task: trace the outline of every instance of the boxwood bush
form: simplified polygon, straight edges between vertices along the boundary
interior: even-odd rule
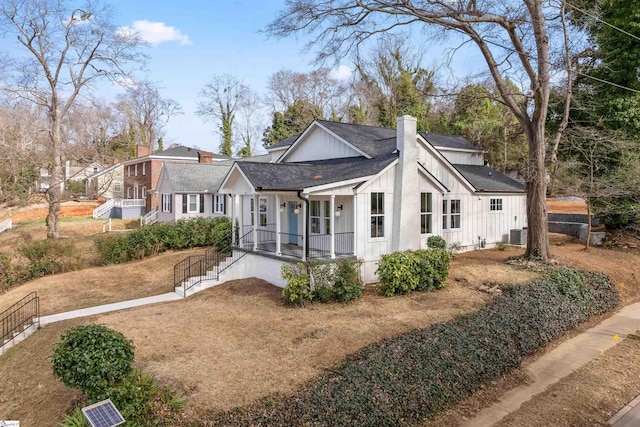
[[[198,247],[209,246],[217,244],[218,249],[223,249],[231,243],[231,221],[223,216],[213,218],[196,218],[168,223],[158,223],[138,229],[126,234],[108,234],[99,236],[96,241],[96,245],[102,264],[116,264],[141,259],[169,250],[177,250]]]
[[[508,287],[488,305],[476,312],[420,330],[416,330],[372,344],[345,359],[340,366],[324,372],[319,379],[311,382],[296,396],[269,398],[249,408],[241,408],[219,415],[215,422],[222,425],[347,425],[380,426],[413,425],[440,413],[518,366],[524,356],[531,353],[595,314],[603,313],[617,305],[617,292],[605,275],[563,269],[525,285]],[[588,289],[576,299],[573,289],[583,288]]]
[[[363,284],[359,274],[360,261],[343,259],[330,263],[307,262],[294,265],[286,264],[282,266],[282,277],[289,282],[282,292],[283,299],[287,303],[293,305],[305,305],[310,302],[345,302],[360,298],[363,291]]]
[[[435,242],[434,248],[425,250],[398,252],[382,255],[376,272],[379,280],[377,288],[380,293],[386,296],[405,294],[415,290],[428,291],[444,287],[448,276],[450,262],[453,257],[452,253],[441,247]]]

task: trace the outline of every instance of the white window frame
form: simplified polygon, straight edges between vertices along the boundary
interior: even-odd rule
[[[131,175],[131,167],[129,164],[127,167],[127,174],[129,178]]]
[[[127,199],[130,199],[131,197],[130,190],[131,192],[131,187],[127,187],[126,196]]]
[[[324,234],[328,235],[331,234],[331,204],[329,200],[325,200],[323,204],[324,210],[324,217],[323,215],[324,221]]]
[[[310,210],[310,227],[309,231],[313,234],[321,234],[321,205],[319,200],[311,200],[309,208]]]
[[[200,199],[199,201],[200,194],[187,194],[187,213],[200,213]],[[192,204],[192,200],[195,200],[195,209],[191,209]]]
[[[251,222],[251,226],[254,226],[255,220],[255,199],[256,198],[252,197],[250,199],[250,212]]]
[[[113,183],[113,191],[119,193],[122,191],[122,183],[118,181],[117,181]]]
[[[216,213],[220,214],[224,214],[224,210],[226,199],[225,195],[221,194],[219,195],[214,195],[214,208],[213,212]]]
[[[448,215],[449,211],[448,204],[449,200],[443,199],[442,208],[442,226],[443,230],[445,230],[449,228]]]
[[[381,239],[385,237],[385,192],[370,192],[370,225],[371,223],[370,232],[370,239]],[[374,205],[374,197],[376,197],[375,206]],[[374,219],[376,223],[374,226]]]
[[[142,199],[146,199],[147,195],[147,191],[146,186],[142,186],[141,195],[141,197]]]
[[[135,176],[138,176],[138,164],[135,164],[134,166],[134,170],[135,172],[134,171]]]
[[[503,199],[501,198],[491,198],[490,201],[490,212],[495,213],[504,211],[503,210]]]
[[[461,229],[461,199],[450,199],[450,229]]]
[[[142,166],[142,175],[145,176],[146,174],[146,163],[143,163]]]
[[[162,212],[167,212],[167,213],[171,212],[172,202],[171,197],[172,199],[172,194],[164,193],[162,195]]]
[[[421,203],[420,222],[420,231],[422,235],[433,234],[433,193],[429,192],[421,192],[420,199]],[[425,222],[427,226],[427,232],[424,226]]]
[[[258,224],[262,227],[266,227],[268,224],[268,199],[265,197],[259,197],[258,205],[259,207],[259,220]]]

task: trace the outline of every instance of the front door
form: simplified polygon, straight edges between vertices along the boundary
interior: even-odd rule
[[[289,227],[288,231],[289,235],[288,243],[293,244],[298,244],[298,235],[297,237],[298,229],[298,215],[293,211],[296,209],[297,203],[295,202],[288,202],[288,209]]]

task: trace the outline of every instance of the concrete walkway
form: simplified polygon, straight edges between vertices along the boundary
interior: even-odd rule
[[[496,404],[482,410],[475,418],[462,425],[472,427],[487,427],[495,424],[510,413],[519,409],[521,405],[545,390],[550,386],[608,350],[628,336],[640,329],[640,302],[625,307],[615,314],[594,327],[561,344],[556,348],[529,365],[525,370],[533,380],[531,384],[518,387],[505,393]],[[611,423],[615,417],[609,422],[617,427],[640,425],[640,397],[625,407],[633,406],[627,410],[627,414],[622,414],[615,424]],[[629,417],[636,417],[627,424]]]
[[[125,301],[92,307],[45,316],[40,317],[40,326],[44,326],[48,324],[65,320],[89,316],[121,310],[136,307],[152,304],[184,299],[181,296],[174,292],[164,294],[148,297]]]

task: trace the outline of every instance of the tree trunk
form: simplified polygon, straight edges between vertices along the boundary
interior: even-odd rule
[[[46,197],[48,204],[48,214],[46,218],[47,234],[47,238],[52,238],[56,239],[60,237],[59,228],[59,220],[60,204],[62,196],[62,191],[61,187],[64,182],[64,173],[62,165],[62,159],[60,123],[55,114],[50,117],[51,122],[50,145],[50,165],[51,163],[49,188],[46,192]]]
[[[540,125],[532,129],[527,134],[529,141],[529,167],[526,175],[527,197],[527,223],[528,227],[527,240],[527,248],[525,254],[525,258],[539,258],[548,259],[551,255],[548,237],[548,225],[546,201],[546,188],[545,147],[544,128]]]

